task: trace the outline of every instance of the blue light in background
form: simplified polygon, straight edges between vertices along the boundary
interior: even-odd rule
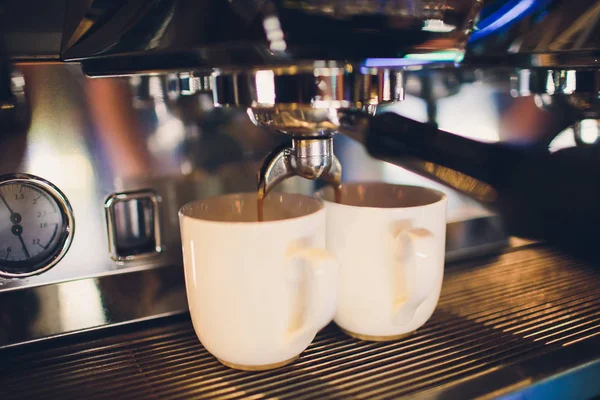
[[[509,0],[501,7],[487,17],[478,22],[477,29],[470,37],[469,43],[475,42],[493,34],[497,34],[501,30],[508,27],[536,11],[542,9],[553,0]],[[461,55],[456,52],[448,51],[440,51],[436,52],[419,54],[408,54],[403,57],[393,58],[371,58],[366,60],[362,66],[367,68],[386,67],[404,67],[424,65],[432,63],[449,63],[462,61]]]
[[[521,19],[540,7],[547,4],[549,0],[513,0],[508,2],[495,12],[477,24],[477,30],[472,34],[469,42],[471,43],[498,32],[497,31]]]
[[[386,67],[396,67],[417,66],[422,65],[425,63],[417,59],[399,58],[370,58],[365,60],[362,66],[367,68]],[[428,61],[427,64],[432,61]]]

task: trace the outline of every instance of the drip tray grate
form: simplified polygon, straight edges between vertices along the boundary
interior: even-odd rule
[[[534,357],[600,334],[600,271],[586,264],[541,248],[527,248],[490,259],[448,265],[440,303],[432,319],[414,335],[396,342],[376,343],[360,341],[346,336],[333,325],[323,330],[296,362],[279,370],[249,373],[224,368],[200,345],[188,320],[158,327],[82,341],[74,337],[69,344],[40,349],[26,354],[0,353],[0,397],[5,400],[24,397],[45,398],[125,399],[130,398],[159,399],[200,398],[239,399],[279,398],[302,399],[325,398],[395,398],[449,386],[489,372],[499,367]]]

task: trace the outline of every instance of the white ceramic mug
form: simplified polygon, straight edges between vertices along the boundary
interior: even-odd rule
[[[430,318],[438,302],[443,278],[445,249],[446,211],[446,196],[441,192],[427,188],[374,182],[370,183],[347,183],[342,186],[341,204],[334,203],[333,189],[327,187],[316,195],[326,201],[327,219],[327,249],[335,255],[340,265],[337,313],[334,320],[349,335],[362,339],[379,341],[396,339],[416,330]]]
[[[194,328],[203,346],[224,364],[237,369],[260,370],[282,366],[294,360],[311,342],[318,331],[332,321],[336,308],[336,300],[338,264],[333,256],[325,250],[325,231],[326,217],[323,202],[305,195],[272,192],[264,201],[264,221],[258,223],[256,192],[221,196],[197,201],[184,205],[179,213],[184,260],[185,277],[189,308]]]

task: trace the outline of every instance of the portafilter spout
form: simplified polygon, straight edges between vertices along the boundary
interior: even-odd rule
[[[276,149],[267,156],[259,172],[258,185],[259,199],[280,182],[289,177],[298,176],[312,180],[321,179],[337,189],[341,183],[341,166],[333,151],[333,137],[339,130],[341,120],[346,112],[353,111],[370,114],[374,112],[377,105],[403,99],[403,70],[394,68],[366,68],[335,61],[316,61],[297,65],[263,67],[259,69],[235,70],[217,70],[212,73],[212,84],[214,103],[219,106],[245,107],[252,122],[256,125],[291,138],[291,144]]]
[[[321,179],[336,189],[341,186],[341,178],[342,168],[339,161],[333,152],[333,136],[323,138],[292,138],[292,145],[279,147],[269,154],[263,163],[258,176],[258,194],[259,198],[266,196],[277,184],[290,177],[297,176],[312,180]]]

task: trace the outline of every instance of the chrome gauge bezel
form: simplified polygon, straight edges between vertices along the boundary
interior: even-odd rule
[[[65,256],[71,245],[75,230],[75,222],[72,208],[67,198],[62,191],[50,182],[40,177],[28,174],[16,173],[0,176],[0,187],[9,184],[22,184],[35,187],[50,196],[58,205],[63,224],[58,243],[49,255],[37,263],[27,267],[25,272],[6,271],[0,261],[0,278],[22,278],[40,274],[52,268]]]

